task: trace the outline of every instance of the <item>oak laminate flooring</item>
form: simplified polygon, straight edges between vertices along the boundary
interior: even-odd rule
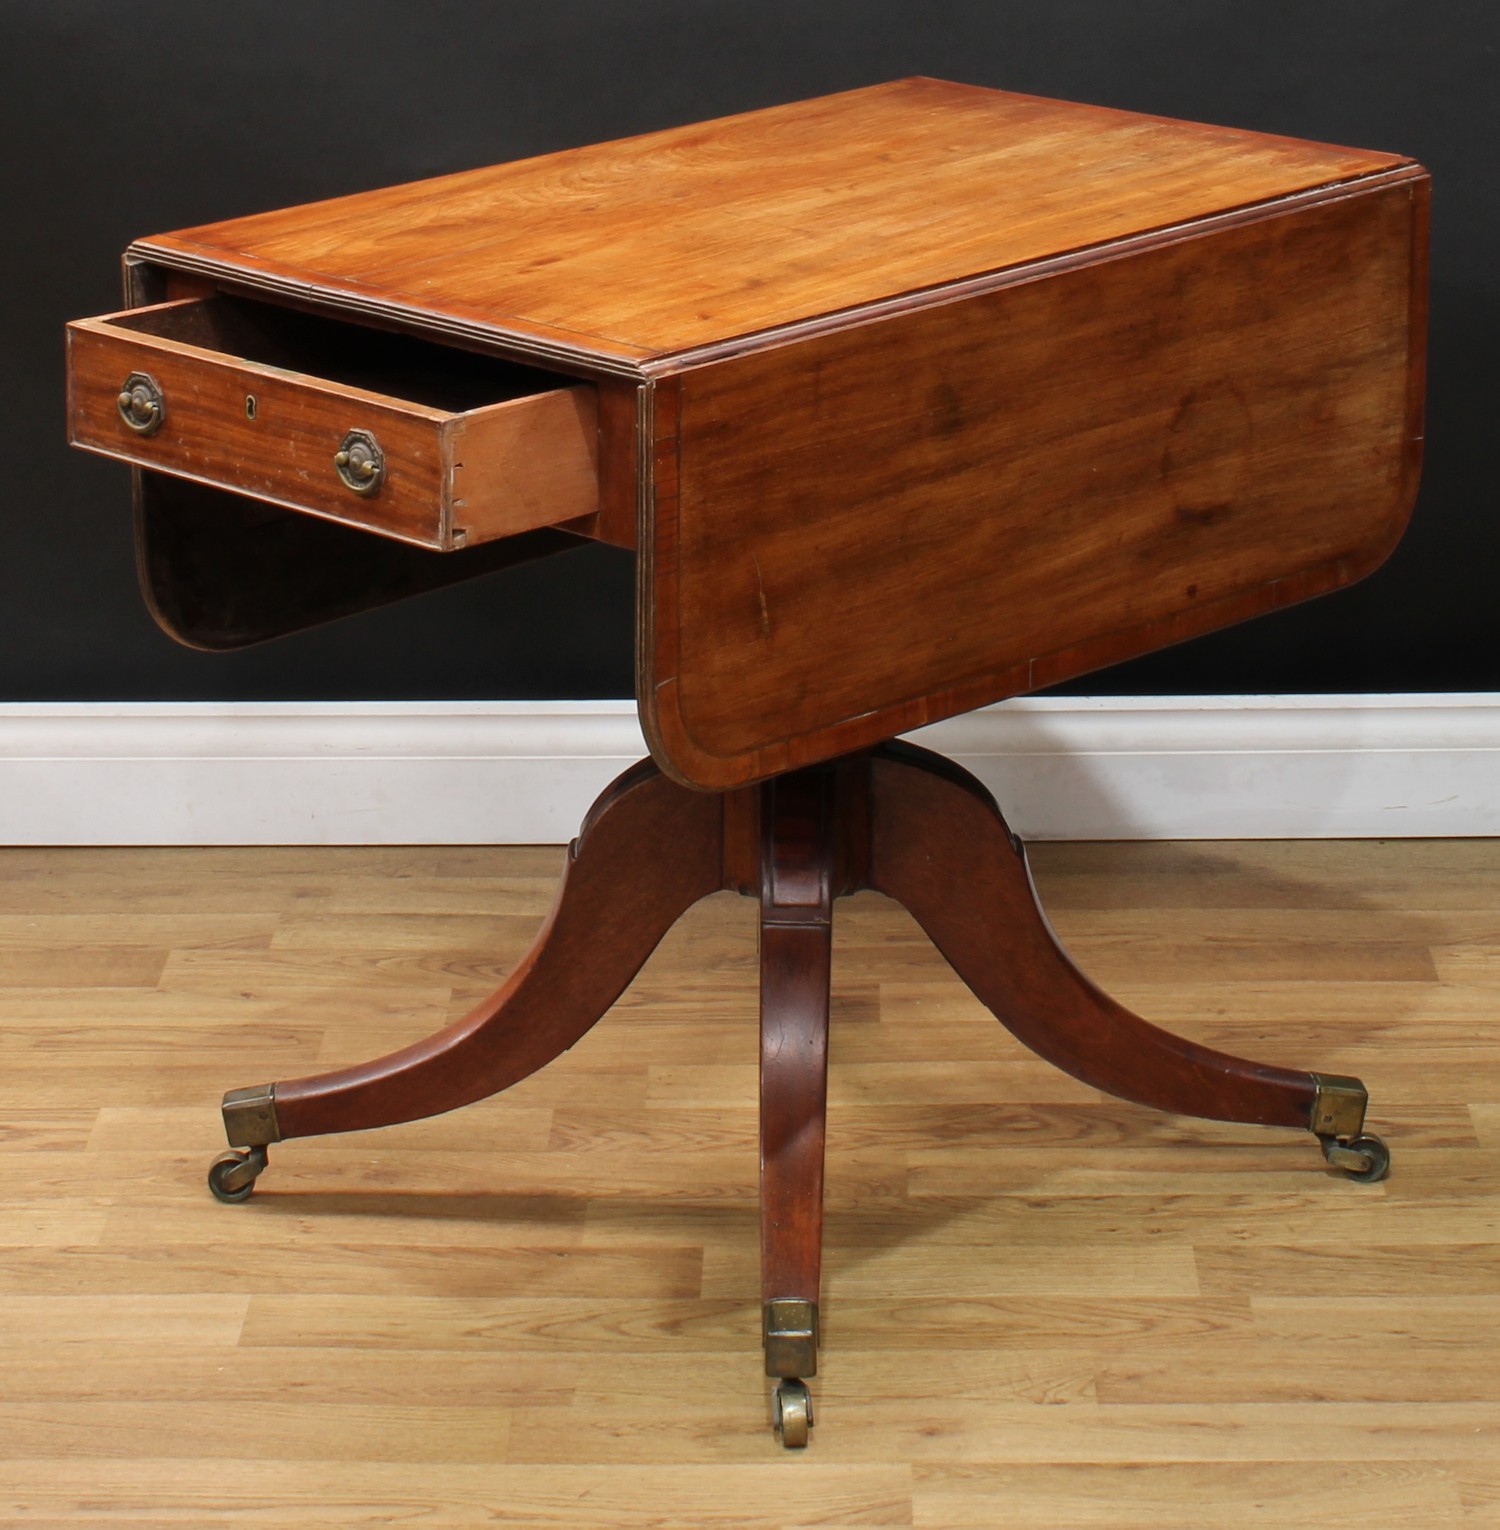
[[[1329,1175],[1300,1135],[1165,1117],[1105,1098],[1031,1059],[970,997],[899,909],[870,894],[840,904],[834,984],[823,1361],[812,1447],[797,1457],[772,1444],[758,1359],[753,909],[729,894],[707,900],[672,933],[617,1010],[558,1062],[493,1102],[385,1132],[284,1145],[249,1206],[219,1207],[202,1186],[222,1088],[356,1059],[423,1034],[476,1000],[540,923],[561,858],[555,849],[8,851],[0,859],[0,1291],[0,1524],[23,1526],[760,1526],[1087,1527],[1491,1525],[1500,1499],[1500,850],[1487,842],[1040,846],[1043,897],[1080,961],[1153,1019],[1269,1060],[1361,1072],[1395,1156],[1390,1180],[1363,1187]]]
[[[924,1510],[913,1522],[920,1527],[941,1525],[952,1530],[988,1530],[998,1523],[1051,1524],[1094,1530],[1198,1530],[1202,1526],[1233,1527],[1247,1523],[1316,1524],[1336,1530],[1364,1530],[1375,1524],[1395,1530],[1465,1522],[1462,1495],[1454,1473],[1420,1462],[1339,1463],[1319,1473],[1314,1509],[1306,1471],[1301,1465],[1230,1463],[1159,1463],[1124,1474],[1110,1466],[1070,1464],[1066,1467],[919,1467],[915,1473],[916,1495]]]

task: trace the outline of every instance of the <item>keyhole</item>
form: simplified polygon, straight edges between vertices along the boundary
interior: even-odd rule
[[[248,394],[245,399],[245,414],[247,419],[252,421],[256,418],[257,410],[257,400],[253,394]]]

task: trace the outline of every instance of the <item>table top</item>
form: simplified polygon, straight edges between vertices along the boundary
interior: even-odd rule
[[[1421,459],[1428,177],[1406,158],[918,78],[137,241],[130,253],[136,299],[196,283],[524,360],[594,384],[598,407],[598,514],[567,528],[637,550],[637,697],[652,754],[681,781],[725,788],[813,762],[1352,583],[1394,548],[1412,508]],[[200,569],[223,515],[212,512],[185,568]],[[256,598],[286,628],[271,570]],[[243,610],[242,575],[225,557],[224,589]],[[402,579],[367,577],[370,604]]]
[[[632,369],[749,335],[773,332],[817,318],[1380,173],[1408,162],[1399,157],[918,77],[649,134],[142,239],[135,252],[168,265],[236,276],[271,291],[530,343],[562,361]]]

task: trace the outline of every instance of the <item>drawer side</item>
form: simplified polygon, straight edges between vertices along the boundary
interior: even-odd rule
[[[470,545],[595,514],[600,508],[598,407],[595,388],[584,385],[476,409],[451,421],[446,438],[452,513],[451,539],[455,546]]]

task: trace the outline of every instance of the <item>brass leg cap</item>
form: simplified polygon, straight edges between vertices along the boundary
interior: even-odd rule
[[[1347,1138],[1357,1136],[1362,1131],[1368,1100],[1368,1092],[1360,1079],[1344,1076],[1312,1074],[1316,1092],[1308,1128],[1320,1137]]]
[[[262,1147],[281,1140],[274,1099],[274,1083],[228,1091],[223,1098],[222,1113],[227,1139],[232,1147]]]
[[[816,1375],[818,1336],[818,1303],[804,1299],[776,1298],[766,1302],[763,1311],[763,1337],[767,1376],[790,1378]]]

